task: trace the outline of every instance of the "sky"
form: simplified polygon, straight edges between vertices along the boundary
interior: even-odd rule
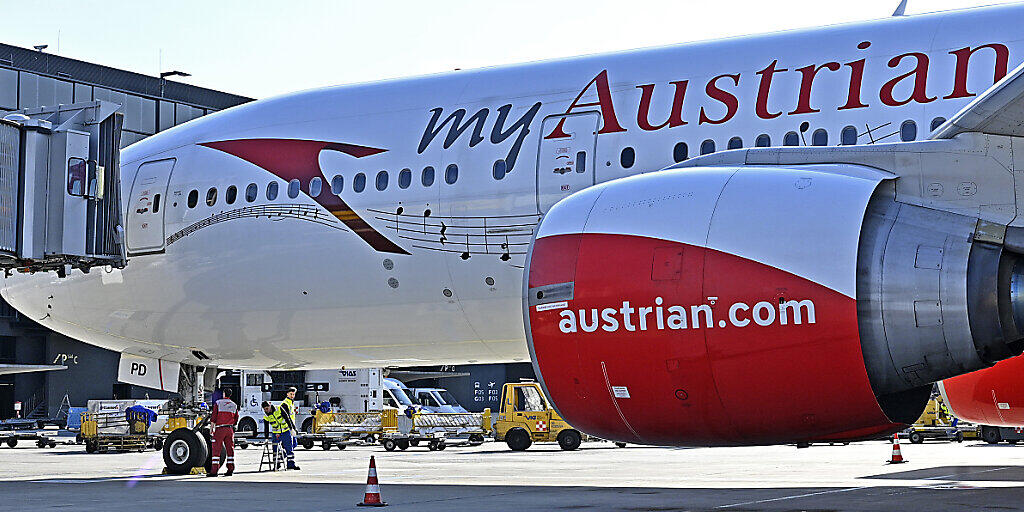
[[[182,82],[257,98],[311,88],[498,65],[889,17],[899,4],[898,0],[861,0],[854,2],[827,0],[674,0],[519,0],[500,2],[481,0],[272,1],[186,0],[167,1],[133,0],[0,0],[0,12],[5,15],[0,42],[25,47],[48,44],[47,52],[151,75],[177,69],[192,74]],[[907,15],[1008,2],[997,0],[908,0]]]

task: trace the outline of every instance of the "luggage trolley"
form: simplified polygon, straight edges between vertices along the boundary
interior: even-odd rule
[[[490,409],[486,409],[481,413],[415,413],[410,417],[400,415],[397,419],[397,430],[383,433],[381,443],[385,450],[392,451],[396,449],[405,450],[412,446],[417,446],[421,443],[425,443],[430,451],[444,450],[448,445],[455,445],[450,441],[455,440],[459,444],[473,446],[482,444],[492,430],[492,422]]]

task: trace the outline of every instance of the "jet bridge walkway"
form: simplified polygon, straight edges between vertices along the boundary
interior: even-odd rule
[[[6,273],[54,271],[63,278],[72,268],[87,272],[94,266],[124,267],[127,263],[125,247],[120,191],[119,148],[123,115],[119,104],[96,101],[29,109],[11,113],[0,119],[0,266]]]

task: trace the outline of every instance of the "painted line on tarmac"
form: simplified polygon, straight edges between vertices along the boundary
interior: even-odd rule
[[[852,488],[836,489],[825,491],[816,492],[768,499],[758,500],[719,506],[715,508],[730,508],[740,506],[773,502],[815,496],[838,493],[860,490],[871,488],[874,486],[864,486]]]
[[[946,475],[925,478],[922,480],[944,480],[948,479],[959,480],[952,477],[957,477],[965,475],[976,474],[998,471],[1008,469],[1011,467],[1000,467],[991,469],[976,471],[961,473]]]

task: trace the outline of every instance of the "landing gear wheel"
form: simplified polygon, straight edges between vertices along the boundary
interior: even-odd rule
[[[999,443],[1002,439],[998,429],[991,427],[982,427],[982,436],[983,440],[990,444],[995,444]]]
[[[311,450],[312,449],[314,445],[314,441],[311,439],[303,439],[300,443],[303,448],[307,450]]]
[[[924,442],[924,436],[920,433],[915,431],[909,434],[909,439],[911,443],[916,444],[920,444]]]
[[[329,451],[332,445],[332,443],[328,440],[324,440],[321,444],[322,449],[325,451]]]
[[[578,431],[567,429],[560,432],[557,437],[558,443],[562,450],[571,451],[578,449],[582,442],[582,436]]]
[[[12,438],[8,438],[6,442],[7,446],[11,448],[15,448],[16,447],[18,443],[18,439],[15,437],[10,437]]]
[[[520,428],[516,428],[509,431],[505,436],[505,440],[509,448],[513,451],[523,451],[529,448],[532,444],[529,434],[524,430]]]
[[[619,448],[625,448],[627,444],[628,443],[622,442],[614,442],[615,446]]]
[[[94,441],[87,441],[85,442],[86,452],[90,454],[95,453],[96,453],[98,449],[98,444]]]
[[[209,457],[209,446],[203,435],[183,427],[172,431],[168,436],[163,448],[163,459],[169,473],[180,475],[189,474],[194,467],[204,467]]]
[[[385,450],[389,452],[394,451],[397,447],[396,442],[392,439],[384,439],[381,443]]]
[[[395,442],[397,443],[396,444],[399,449],[404,451],[408,449],[411,443],[407,440],[399,440]]]

